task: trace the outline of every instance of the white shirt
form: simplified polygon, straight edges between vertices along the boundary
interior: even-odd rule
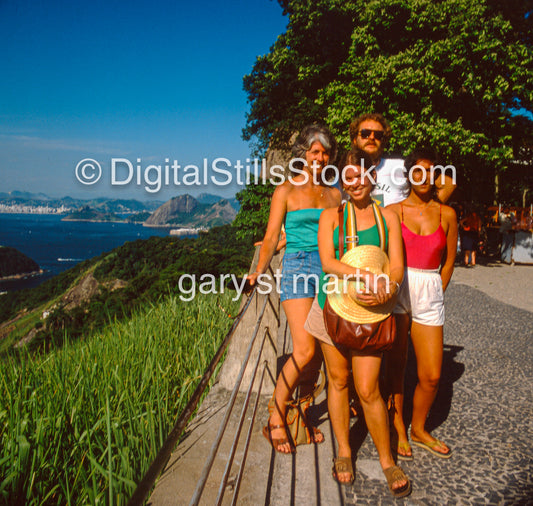
[[[410,189],[404,166],[404,159],[382,159],[375,169],[376,177],[376,185],[371,195],[378,204],[383,207],[402,201],[409,195]]]

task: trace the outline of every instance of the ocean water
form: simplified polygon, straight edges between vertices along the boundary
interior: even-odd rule
[[[0,281],[0,291],[9,291],[36,286],[45,280],[70,268],[80,261],[88,259],[122,245],[127,241],[146,239],[152,236],[169,236],[169,228],[151,228],[129,223],[101,223],[61,221],[62,216],[31,214],[0,214],[0,245],[14,247],[37,262],[45,272],[41,275],[25,279],[4,281]]]

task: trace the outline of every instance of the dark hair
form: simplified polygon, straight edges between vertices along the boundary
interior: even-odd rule
[[[296,139],[292,147],[292,153],[295,158],[305,158],[306,153],[311,147],[313,143],[317,141],[321,143],[324,148],[329,155],[331,163],[335,160],[337,153],[337,143],[333,135],[327,127],[323,125],[315,123],[304,127]],[[302,168],[303,164],[299,162],[294,162],[294,166],[298,168]]]
[[[367,171],[374,166],[371,157],[367,153],[363,151],[358,148],[354,148],[345,155],[343,158],[342,168],[348,165],[364,166]]]
[[[388,122],[382,114],[376,113],[367,113],[358,116],[352,120],[349,129],[351,143],[357,138],[359,132],[359,128],[360,124],[364,121],[372,120],[377,122],[381,124],[384,130],[384,135],[382,143],[383,146],[386,146],[392,135],[392,130]]]
[[[370,170],[374,171],[375,166],[368,154],[357,148],[355,148],[350,151],[346,152],[343,156],[339,167],[342,175],[344,173],[344,169],[349,165],[360,167],[364,167],[367,174]],[[346,191],[344,187],[344,182],[341,177],[342,199],[347,200],[347,196]],[[375,176],[372,176],[372,181],[375,181]]]
[[[432,165],[436,165],[440,164],[440,157],[435,149],[429,146],[424,146],[420,147],[416,147],[404,160],[404,166],[408,174],[410,169],[415,166],[418,161],[422,160],[426,160],[431,161]],[[433,183],[432,194],[432,198],[440,202],[437,192],[436,186]],[[409,185],[412,189],[412,185],[410,179],[408,179]]]
[[[434,148],[428,146],[424,146],[415,148],[404,160],[404,166],[408,172],[416,163],[417,161],[422,160],[428,160],[434,165],[440,164],[440,157]]]

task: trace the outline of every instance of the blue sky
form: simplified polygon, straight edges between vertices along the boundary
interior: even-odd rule
[[[207,160],[209,177],[213,160],[219,157],[230,160],[230,171],[239,159],[244,165],[252,149],[240,138],[248,106],[242,86],[242,77],[251,71],[257,56],[267,53],[279,34],[285,31],[287,21],[278,3],[272,0],[184,1],[105,1],[0,0],[0,69],[0,193],[15,190],[43,192],[55,197],[69,195],[83,198],[108,197],[164,200],[178,194],[209,192],[231,197],[237,189],[234,174],[231,185],[205,186],[202,172],[199,185],[184,184],[194,181],[194,168],[186,169],[192,176],[184,180],[185,165],[196,165],[203,171],[203,160]],[[97,160],[103,169],[100,180],[92,185],[84,185],[77,180],[75,170],[79,161],[86,158]],[[111,185],[111,161],[118,158],[128,159],[133,167],[131,183]],[[181,167],[177,172],[171,168],[168,186],[161,175],[161,190],[149,192],[145,188],[157,189],[157,170],[145,168],[152,165],[172,165],[175,159]],[[115,182],[126,182],[131,171],[125,163],[116,163]],[[227,182],[229,176],[214,174],[218,181]],[[85,175],[93,178],[97,171],[89,167]],[[174,173],[181,185],[174,185]],[[136,184],[139,172],[142,184]],[[226,168],[225,162],[217,166]]]

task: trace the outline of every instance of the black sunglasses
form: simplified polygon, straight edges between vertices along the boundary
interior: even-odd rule
[[[379,141],[384,137],[385,132],[382,130],[362,129],[359,132],[361,138],[366,139],[370,137],[373,132],[374,134],[374,138]]]

